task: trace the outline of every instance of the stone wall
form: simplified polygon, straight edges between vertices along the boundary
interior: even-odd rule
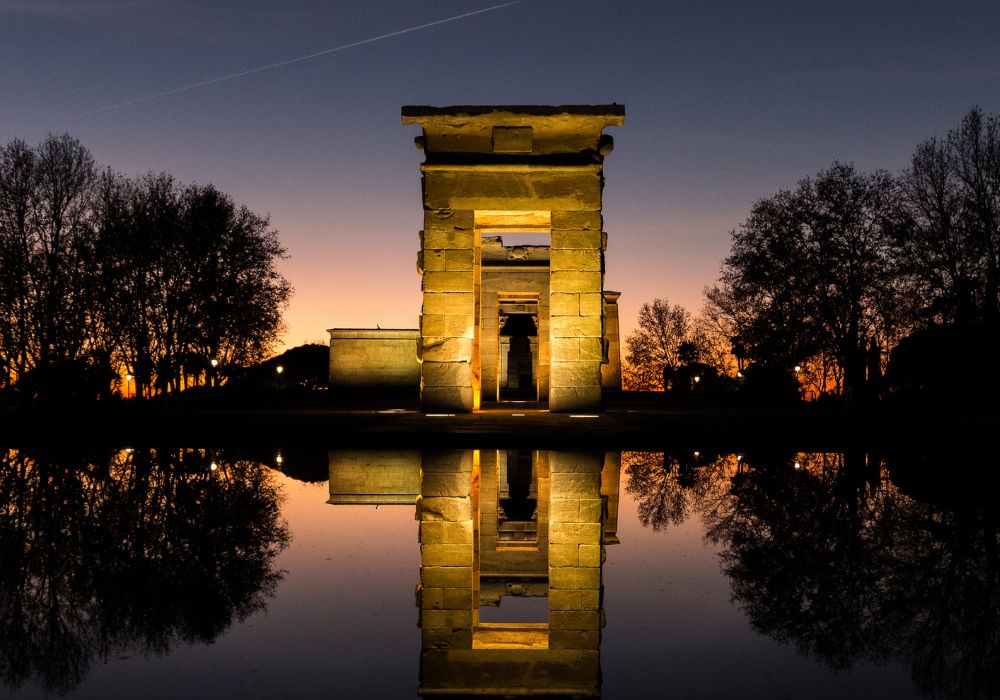
[[[604,291],[605,313],[604,335],[606,355],[606,361],[601,368],[601,383],[603,391],[622,391],[620,337],[618,299],[622,293],[614,291]]]
[[[420,365],[417,358],[420,336],[419,330],[411,329],[330,329],[330,390],[338,390],[407,393],[416,391],[420,384]]]
[[[491,348],[482,348],[481,234],[495,230],[486,220],[513,231],[520,230],[514,221],[530,214],[545,222],[542,231],[551,233],[549,280],[550,303],[548,325],[548,403],[551,411],[598,410],[601,406],[601,366],[605,356],[603,280],[606,237],[602,230],[603,157],[610,152],[611,138],[601,132],[605,127],[623,124],[624,108],[619,105],[544,107],[403,107],[403,123],[420,125],[423,131],[417,142],[427,157],[421,166],[424,218],[418,266],[423,276],[421,399],[425,410],[473,411],[493,385],[482,385],[484,366],[495,366]],[[505,211],[513,215],[509,226],[502,221]],[[539,332],[539,356],[546,356]]]
[[[382,505],[415,504],[420,488],[420,452],[415,450],[332,450],[328,452],[329,484],[329,503],[334,505],[349,504],[377,504]]]

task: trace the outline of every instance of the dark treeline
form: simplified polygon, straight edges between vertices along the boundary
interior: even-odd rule
[[[265,608],[283,576],[276,561],[291,539],[278,507],[282,495],[267,469],[254,461],[230,458],[225,452],[193,449],[131,449],[60,452],[45,450],[0,452],[0,684],[13,691],[30,682],[48,693],[68,693],[85,680],[92,665],[121,654],[165,654],[178,645],[213,642],[234,624]]]
[[[732,250],[723,263],[719,284],[706,290],[706,306],[697,318],[663,298],[642,306],[637,330],[626,339],[626,360],[623,373],[627,388],[687,394],[737,391],[751,398],[843,397],[851,405],[863,405],[886,397],[911,402],[951,400],[955,403],[997,409],[1000,377],[985,366],[1000,353],[1000,118],[973,108],[946,137],[929,139],[917,147],[907,169],[895,176],[883,170],[866,173],[839,161],[812,177],[755,203],[747,220],[732,232]]]
[[[841,393],[851,401],[868,401],[886,390],[882,372],[888,361],[888,380],[896,391],[938,390],[939,394],[960,397],[995,395],[1000,383],[984,364],[998,355],[1000,336],[1000,119],[973,108],[945,138],[932,138],[917,147],[909,167],[896,177],[884,171],[861,173],[850,164],[838,163],[789,189],[754,204],[749,218],[733,234],[732,251],[723,264],[721,284],[708,291],[708,312],[732,342],[733,353],[744,363],[787,371],[809,365],[821,390]]]
[[[691,516],[701,517],[708,540],[718,546],[721,568],[732,586],[732,597],[754,629],[838,670],[866,663],[901,663],[910,669],[914,686],[933,697],[996,698],[1000,692],[1000,510],[993,495],[996,488],[996,455],[954,451],[922,456],[904,453],[797,453],[778,449],[736,456],[686,452],[662,453],[622,453],[626,490],[636,496],[641,523],[656,530],[672,528]]]
[[[182,185],[167,173],[130,178],[97,166],[88,150],[70,135],[50,136],[34,149],[18,139],[0,147],[0,388],[32,397],[107,397],[119,386],[122,392],[142,397],[177,390],[191,382],[214,377],[212,359],[218,364],[217,372],[258,361],[271,349],[281,329],[281,313],[292,290],[274,266],[285,253],[266,217],[259,216],[209,185]]]

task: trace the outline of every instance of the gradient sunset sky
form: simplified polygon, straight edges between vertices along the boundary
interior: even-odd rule
[[[327,341],[327,327],[416,327],[421,302],[415,262],[422,221],[417,128],[399,124],[402,105],[509,104],[625,104],[625,127],[609,129],[617,146],[606,162],[605,228],[609,233],[606,288],[621,290],[622,333],[632,330],[640,303],[662,296],[696,313],[729,248],[730,231],[745,219],[753,202],[841,160],[864,169],[902,170],[919,141],[948,133],[972,106],[1000,113],[1000,2],[684,2],[572,0],[468,1],[448,0],[0,0],[0,144],[18,136],[34,145],[50,133],[70,132],[84,142],[99,163],[130,175],[166,170],[183,182],[212,183],[257,212],[268,214],[290,256],[280,267],[296,289],[287,317],[286,345]]]

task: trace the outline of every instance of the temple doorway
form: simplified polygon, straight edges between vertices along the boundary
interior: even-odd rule
[[[537,303],[519,303],[517,311],[505,311],[501,305],[498,323],[500,329],[499,336],[498,369],[499,401],[536,401],[538,396],[538,330]]]

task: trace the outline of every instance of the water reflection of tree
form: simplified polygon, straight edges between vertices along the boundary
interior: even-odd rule
[[[83,680],[92,661],[120,652],[163,653],[179,642],[210,642],[231,625],[263,607],[283,574],[274,567],[276,555],[288,544],[288,533],[279,511],[279,493],[267,471],[253,462],[230,461],[196,450],[132,450],[73,457],[12,451],[0,454],[0,677],[12,689],[31,679],[48,691],[66,692]]]
[[[887,460],[866,453],[747,455],[736,470],[707,469],[685,486],[669,471],[652,469],[659,455],[644,456],[639,469],[629,470],[628,490],[639,493],[641,517],[655,528],[697,512],[705,521],[707,537],[721,546],[721,565],[732,583],[734,601],[744,610],[754,628],[840,670],[859,662],[902,661],[910,666],[915,684],[929,693],[963,697],[996,697],[1000,690],[1000,508],[987,498],[922,501],[905,494],[888,479]],[[937,483],[945,481],[937,469]]]
[[[722,456],[699,452],[687,451],[674,453],[646,452],[622,452],[622,464],[627,478],[626,491],[636,497],[639,517],[642,524],[658,531],[670,525],[678,525],[690,516],[695,506],[705,508],[716,502],[728,488],[726,481],[740,469],[739,460],[733,455]]]

